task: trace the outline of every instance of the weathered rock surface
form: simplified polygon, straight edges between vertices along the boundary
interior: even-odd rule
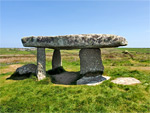
[[[77,81],[77,85],[83,85],[81,84],[92,85],[96,85],[100,84],[104,81],[109,79],[111,78],[107,76],[97,75],[99,76],[89,77],[85,77],[85,76],[78,80]]]
[[[45,48],[37,48],[37,73],[36,71],[38,80],[42,80],[42,79],[46,78],[46,74],[45,63],[46,59],[45,52]]]
[[[69,85],[75,82],[76,82],[77,79],[79,79],[79,74],[75,72],[64,72],[60,74],[50,75],[52,78],[54,83],[58,84],[62,84]]]
[[[96,82],[98,81],[93,82],[93,81],[89,83],[85,84],[91,86],[92,86],[101,84],[103,81],[108,80],[112,77],[106,76],[102,76],[101,81]]]
[[[132,77],[120,77],[116,79],[111,81],[112,82],[117,84],[128,85],[138,84],[141,83],[140,81]]]
[[[127,43],[126,39],[122,37],[117,35],[103,34],[81,34],[79,35],[73,35],[55,36],[37,36],[26,37],[22,38],[22,42],[25,47],[44,47],[56,49],[56,48],[61,49],[73,49],[90,48],[97,48],[114,47],[123,46],[127,45]]]
[[[61,58],[61,54],[59,49],[55,49],[53,53],[52,62],[52,69],[55,69],[61,66],[62,65]]]
[[[25,65],[16,69],[16,72],[21,75],[32,73],[32,74],[36,74],[36,72],[37,66],[34,64],[28,64],[26,65]]]
[[[77,81],[78,86],[80,84],[87,84],[93,82],[97,82],[101,81],[102,75],[98,75],[100,76],[87,77],[85,77],[85,76],[78,80]]]
[[[81,49],[79,54],[80,58],[80,74],[86,76],[96,76],[102,74],[104,70],[104,67],[102,63],[101,57],[101,53],[100,49]]]

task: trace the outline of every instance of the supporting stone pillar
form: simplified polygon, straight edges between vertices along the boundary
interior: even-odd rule
[[[52,62],[52,69],[54,69],[60,67],[62,65],[61,58],[61,54],[59,49],[55,49],[53,53]]]
[[[80,58],[80,74],[84,77],[80,79],[77,82],[77,84],[86,84],[90,82],[97,81],[99,81],[101,79],[104,69],[104,67],[102,63],[101,57],[101,53],[100,49],[96,48],[97,49],[81,49],[79,54]]]
[[[46,74],[45,63],[46,59],[45,54],[45,48],[37,48],[37,76],[38,80],[42,80],[42,79],[46,78]]]

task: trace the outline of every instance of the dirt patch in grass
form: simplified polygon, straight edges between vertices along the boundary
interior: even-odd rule
[[[150,67],[143,67],[139,66],[141,67],[129,66],[119,66],[118,67],[121,67],[128,68],[126,69],[132,70],[145,71],[150,72]],[[105,66],[103,67],[107,68],[112,69],[117,67],[118,66]]]
[[[34,56],[29,56],[31,57],[27,56],[12,56],[10,57],[4,57],[0,58],[0,63],[10,63],[23,62],[31,62],[36,61],[36,57]]]
[[[17,68],[22,66],[22,64],[14,64],[7,67],[8,68],[2,69],[0,70],[0,74],[6,73],[9,72],[14,72]]]
[[[133,70],[145,71],[149,71],[150,73],[150,67],[131,67],[128,69]]]

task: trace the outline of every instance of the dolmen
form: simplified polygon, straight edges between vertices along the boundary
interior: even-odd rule
[[[80,75],[81,77],[78,81],[77,79],[77,84],[85,84],[89,83],[93,81],[97,81],[101,80],[104,69],[104,68],[101,57],[101,52],[100,48],[109,48],[122,46],[126,46],[128,44],[127,43],[126,39],[122,37],[117,35],[103,34],[81,34],[77,35],[73,35],[55,36],[36,36],[26,37],[22,38],[22,42],[25,47],[36,47],[37,49],[37,72],[36,72],[38,80],[41,80],[45,78],[46,76],[45,63],[46,59],[45,52],[45,48],[49,48],[54,49],[52,60],[52,69],[55,69],[61,66],[62,66],[61,61],[61,55],[60,50],[63,49],[67,50],[76,49],[80,49],[79,55],[80,61]]]

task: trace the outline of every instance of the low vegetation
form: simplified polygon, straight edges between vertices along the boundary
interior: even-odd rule
[[[150,112],[150,52],[150,48],[120,48],[106,49],[102,49],[102,56],[103,62],[105,69],[104,75],[112,77],[109,81],[105,81],[100,85],[95,86],[77,85],[63,85],[53,84],[48,76],[45,80],[39,81],[38,82],[36,77],[32,75],[30,78],[16,80],[6,79],[12,75],[16,68],[28,63],[36,63],[36,50],[26,50],[3,48],[5,49],[0,49],[0,104],[0,112],[62,112],[90,112],[94,113],[101,112],[146,112]],[[62,50],[62,61],[63,66],[66,71],[80,71],[80,61],[78,56],[79,50]],[[118,85],[111,82],[114,79],[119,77],[133,77],[141,81],[141,84],[133,85]],[[49,49],[46,49],[46,69],[49,70],[51,69],[51,59],[53,50]],[[125,54],[124,51],[127,51],[133,56],[133,60],[129,54]]]

